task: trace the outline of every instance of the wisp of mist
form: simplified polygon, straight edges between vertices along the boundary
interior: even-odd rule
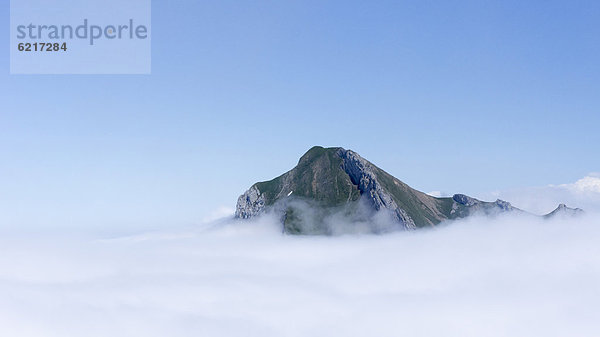
[[[598,336],[600,332],[598,305],[600,301],[600,229],[598,216],[589,213],[582,217],[545,221],[531,217],[502,216],[493,218],[472,218],[432,229],[381,235],[299,236],[282,235],[277,219],[267,217],[251,222],[219,221],[199,228],[162,231],[123,237],[103,237],[51,235],[4,235],[0,240],[0,336],[89,336],[446,336]]]

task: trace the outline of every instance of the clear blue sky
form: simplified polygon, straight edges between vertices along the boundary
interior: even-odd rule
[[[352,149],[417,189],[474,194],[513,187],[566,183],[600,169],[600,2],[594,1],[206,1],[153,1],[152,27],[153,67],[151,76],[9,76],[8,49],[0,57],[5,70],[0,76],[0,227],[111,227],[132,228],[195,224],[219,206],[234,206],[237,196],[256,181],[270,179],[294,166],[300,155],[313,145],[340,146]],[[0,44],[8,48],[9,6],[6,0],[0,8],[5,34],[0,34]]]

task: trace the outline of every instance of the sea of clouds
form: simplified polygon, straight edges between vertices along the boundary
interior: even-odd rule
[[[600,336],[600,215],[600,191],[579,191],[571,184],[544,188],[569,198],[585,200],[589,208],[583,217],[546,220],[510,215],[491,218],[473,218],[426,230],[378,235],[346,235],[327,237],[282,235],[277,219],[267,217],[253,222],[237,222],[226,219],[210,221],[198,227],[165,230],[125,236],[87,233],[65,233],[41,234],[6,232],[0,236],[0,336],[118,336],[524,336]],[[535,190],[521,194],[530,206],[554,202],[552,193],[535,194]]]

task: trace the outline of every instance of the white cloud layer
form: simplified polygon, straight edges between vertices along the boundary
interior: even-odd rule
[[[0,237],[0,336],[86,336],[262,336],[597,336],[600,326],[596,308],[600,300],[600,224],[597,217],[589,214],[583,218],[545,222],[528,218],[502,217],[494,219],[471,219],[437,229],[377,236],[305,237],[283,236],[272,218],[256,223],[224,223],[201,229],[157,232],[113,239],[101,239],[60,235],[39,237],[13,235]]]
[[[432,192],[428,192],[427,194],[434,197],[441,197],[445,195],[440,191],[430,191]]]
[[[560,186],[574,191],[580,193],[600,193],[600,174],[595,173],[587,176],[579,180],[572,184],[559,185]]]

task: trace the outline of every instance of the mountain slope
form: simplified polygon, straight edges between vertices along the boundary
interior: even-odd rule
[[[504,201],[484,202],[458,193],[451,198],[437,198],[416,190],[364,159],[355,152],[338,147],[326,148],[316,146],[301,157],[296,167],[273,180],[256,183],[237,200],[235,217],[245,219],[254,217],[271,210],[281,216],[284,231],[295,234],[331,234],[337,232],[355,231],[382,232],[398,229],[413,229],[437,225],[443,221],[461,218],[477,213],[494,214],[512,211],[523,212]]]

